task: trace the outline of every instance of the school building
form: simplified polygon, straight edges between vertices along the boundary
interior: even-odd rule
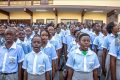
[[[51,21],[55,23],[66,22],[64,23],[71,22],[79,22],[94,23],[92,22],[106,23],[111,21],[115,21],[120,22],[120,14],[119,16],[120,10],[120,0],[0,0],[0,21],[3,22],[13,22],[20,23],[18,22],[29,23],[36,22],[47,23],[51,22]]]

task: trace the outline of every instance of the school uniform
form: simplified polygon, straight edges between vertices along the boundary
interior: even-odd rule
[[[80,30],[82,31],[80,32],[84,33],[88,33],[88,29],[86,28],[84,28]]]
[[[98,51],[97,55],[98,53],[98,57],[101,64],[102,52],[103,50],[102,45],[104,41],[105,37],[104,35],[100,35],[96,37],[95,38],[93,42],[93,44],[98,46],[97,51]]]
[[[51,65],[52,65],[52,61],[56,61],[56,60],[58,57],[54,46],[48,41],[47,45],[45,47],[41,47],[41,51],[45,53],[47,55],[48,55]],[[50,72],[51,76],[51,80],[52,78],[52,71]]]
[[[94,49],[94,44],[93,43],[96,37],[99,36],[101,36],[99,37],[103,36],[103,35],[100,31],[98,35],[95,34],[95,32],[91,32],[93,33],[89,34],[90,36],[91,48],[93,51]]]
[[[58,58],[57,55],[55,48],[49,41],[45,47],[41,47],[41,51],[45,53],[47,56],[48,54],[49,59],[52,65],[52,60],[56,60]]]
[[[61,33],[64,37],[65,36],[70,34],[70,30],[69,29],[63,30],[65,29],[61,29]]]
[[[116,80],[120,80],[120,71],[119,73],[120,67],[120,42],[116,42],[116,40],[113,40],[113,41],[110,46],[110,49],[108,54],[115,57],[116,59]]]
[[[16,45],[15,41],[12,46],[8,49],[4,46],[3,45],[0,49],[1,53],[0,51],[0,80],[18,80],[18,74],[17,76],[18,68],[18,64],[22,62],[24,59],[24,52],[22,48],[20,46]]]
[[[100,36],[101,35],[97,36],[94,40],[93,44],[98,46],[97,51],[97,55],[100,63],[102,66],[102,56],[103,50],[102,45],[104,41],[105,37],[104,35]],[[98,70],[98,76],[100,76],[100,80],[103,80],[104,76],[102,76],[102,73],[101,66]]]
[[[62,28],[60,33],[62,37],[62,43],[66,44],[66,36],[70,35],[70,30],[64,30]]]
[[[17,39],[16,44],[22,47],[25,54],[29,54],[27,53],[31,52],[31,49],[30,45],[27,45],[29,44],[24,41],[19,40],[21,39]]]
[[[72,80],[93,80],[93,70],[100,67],[99,61],[97,57],[96,53],[95,53],[89,49],[90,50],[88,50],[86,55],[82,55],[84,54],[78,49],[80,48],[76,49],[71,53],[70,52],[70,56],[69,56],[66,64],[67,66],[72,68],[74,71],[72,78]]]
[[[57,51],[57,50],[61,49],[60,43],[58,41],[60,40],[57,40],[57,37],[56,39],[54,35],[51,39],[50,41],[49,39],[49,43],[50,43],[55,47],[56,53]],[[59,72],[57,70],[55,74],[54,80],[59,80]],[[57,59],[56,62],[57,64]]]
[[[112,33],[110,34],[109,34],[106,36],[102,45],[102,47],[108,50],[109,53],[111,43],[115,38],[115,37]],[[106,59],[105,66],[107,73],[106,72],[107,76],[106,74],[106,80],[111,80],[110,77],[110,55],[107,54]]]
[[[56,39],[54,35],[48,42],[52,44],[55,48],[55,50],[57,50],[61,49],[61,46],[59,42],[58,43],[59,39],[58,41],[57,38]]]
[[[62,41],[62,37],[61,33],[57,34],[56,32],[54,38],[58,41],[59,49],[62,49],[63,46]],[[61,68],[59,67],[63,64],[61,64],[62,58],[62,52],[60,52],[60,64],[57,65],[61,65],[57,67]]]
[[[63,43],[67,45],[68,48],[70,46],[70,42],[71,42],[75,41],[75,37],[73,35],[69,34],[70,35],[66,35],[63,40]]]
[[[58,42],[61,49],[63,45],[62,44],[63,37],[62,37],[61,33],[57,34],[56,32],[54,37]]]
[[[30,51],[32,51],[32,44],[31,46],[32,42],[33,35],[31,35],[28,39],[26,36],[24,41],[30,46]]]
[[[28,80],[46,80],[45,73],[48,71],[52,70],[51,65],[51,64],[47,55],[41,51],[38,53],[36,53],[33,51],[31,52],[27,54],[26,53],[25,59],[23,63],[23,64],[22,68],[27,70],[28,76]]]
[[[75,49],[79,47],[79,45],[75,40],[69,43],[71,44],[69,45],[67,50],[68,54]]]

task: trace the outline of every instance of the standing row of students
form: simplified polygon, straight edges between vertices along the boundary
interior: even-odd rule
[[[90,25],[89,24],[87,28],[82,28],[78,29],[78,26],[77,26],[73,24],[69,25],[68,30],[65,24],[58,24],[56,28],[53,27],[53,25],[49,25],[45,28],[40,28],[36,25],[32,31],[31,27],[22,28],[14,27],[10,27],[0,26],[0,58],[1,62],[0,63],[0,80],[53,80],[60,80],[60,76],[59,71],[60,70],[62,65],[62,60],[64,64],[65,62],[63,69],[66,70],[66,75],[64,75],[64,79],[67,80],[99,80],[97,79],[104,80],[119,80],[119,73],[118,69],[120,68],[119,55],[119,49],[120,45],[119,38],[119,26],[116,22],[112,22],[107,25],[108,26],[104,25],[102,27],[98,24],[96,23],[92,25],[92,29]],[[63,58],[64,56],[65,60],[63,60],[62,56]]]

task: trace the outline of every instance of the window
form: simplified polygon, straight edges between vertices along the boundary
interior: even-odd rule
[[[30,24],[31,22],[31,20],[29,19],[12,19],[11,18],[10,23],[14,23],[19,24],[19,23]]]
[[[53,19],[46,19],[46,23],[55,23],[55,20]]]
[[[66,23],[64,24],[74,23],[78,22],[78,19],[61,19],[61,22]]]
[[[44,24],[44,19],[38,19],[37,18],[36,23],[40,23]]]
[[[101,20],[94,20],[94,23],[99,23],[101,26],[103,23],[103,21]]]
[[[85,23],[88,24],[93,24],[93,20],[91,19],[85,19]]]

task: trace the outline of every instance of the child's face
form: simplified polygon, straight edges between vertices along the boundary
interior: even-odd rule
[[[26,28],[25,31],[27,36],[29,36],[33,33],[32,32],[31,28]]]
[[[76,26],[72,25],[70,27],[70,32],[73,33],[74,33],[75,29],[75,27]]]
[[[112,33],[113,31],[116,35],[119,31],[119,26],[117,24],[114,28],[113,26]]]
[[[35,33],[37,34],[39,30],[39,28],[37,27],[35,27],[34,30]]]
[[[104,34],[108,34],[107,33],[106,27],[103,27],[102,31]]]
[[[15,35],[13,31],[14,30],[10,30],[8,28],[5,32],[5,38],[6,42],[9,42],[10,43],[14,41]]]
[[[58,33],[59,34],[61,30],[59,27],[56,29],[57,34]]]
[[[0,26],[0,34],[4,34],[6,28],[4,26]]]
[[[100,32],[101,30],[101,26],[98,24],[96,24],[95,27],[95,31]]]
[[[50,35],[54,35],[55,31],[53,27],[51,26],[47,28],[49,29],[48,30],[50,34]]]
[[[90,37],[88,36],[85,36],[81,37],[81,38],[79,42],[80,46],[82,50],[88,50],[88,49],[90,45]]]
[[[48,40],[48,33],[46,31],[42,31],[41,34],[41,39],[43,42],[47,42]]]
[[[25,32],[23,31],[19,31],[19,35],[18,36],[20,40],[24,41],[25,36]]]
[[[76,39],[80,33],[78,30],[75,34]]]
[[[39,37],[34,37],[32,41],[32,45],[33,49],[35,52],[39,52],[40,51],[41,43],[41,38]]]

